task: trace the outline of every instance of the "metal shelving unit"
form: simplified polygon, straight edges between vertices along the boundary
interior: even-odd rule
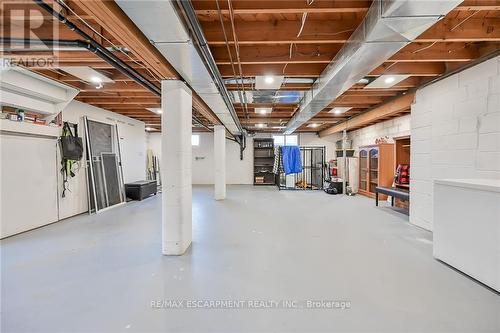
[[[274,159],[274,140],[271,138],[254,138],[254,185],[275,185],[275,174],[273,173]]]

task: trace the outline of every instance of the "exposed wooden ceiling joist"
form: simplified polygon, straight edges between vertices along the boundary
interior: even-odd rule
[[[364,13],[369,9],[370,1],[341,1],[329,0],[317,1],[309,5],[304,1],[290,0],[292,1],[282,1],[259,0],[255,1],[234,1],[234,14],[238,15],[257,14],[300,14],[305,12],[322,14],[333,13]],[[454,9],[457,11],[495,10],[500,10],[500,1],[484,0],[480,1],[474,0],[464,1],[464,2]],[[217,8],[213,2],[205,1],[195,1],[196,7],[196,13],[201,16],[217,16],[218,12]],[[229,11],[225,2],[220,3],[222,14],[228,15]]]
[[[259,64],[263,65],[272,64],[292,64],[296,63],[305,64],[316,63],[329,64],[341,47],[341,44],[323,44],[321,45],[293,45],[291,48],[289,45],[259,46],[244,46],[240,47],[241,59],[241,63],[245,65],[250,64]],[[388,62],[433,62],[468,61],[475,59],[479,56],[478,46],[468,43],[459,42],[455,43],[439,43],[432,45],[432,43],[413,43],[406,47],[388,60]],[[218,65],[229,65],[230,61],[225,47],[216,46],[212,48],[213,54],[216,59]]]
[[[272,74],[314,79],[322,72],[362,20],[372,1],[366,0],[316,0],[309,6],[304,0],[232,0],[236,36],[239,41],[239,50],[243,77]],[[374,77],[391,74],[407,74],[412,76],[389,88],[365,89],[363,84],[356,84],[307,122],[318,124],[316,128],[302,126],[298,131],[327,133],[329,127],[351,117],[349,128],[354,129],[402,114],[408,110],[384,114],[377,108],[396,95],[417,87],[442,74],[461,67],[473,60],[500,49],[500,0],[466,0],[442,20],[367,76]],[[119,52],[114,53],[159,86],[159,79],[179,77],[162,56],[113,1],[99,0],[67,0],[67,4],[97,30],[99,35],[85,27],[69,10],[66,15],[105,46],[116,45],[130,50],[129,57]],[[94,55],[81,50],[65,51],[59,52],[60,64],[65,66],[86,65],[98,70],[116,82],[99,89],[65,73],[43,68],[36,68],[41,74],[81,89],[78,100],[144,121],[151,126],[159,127],[161,116],[144,109],[161,107],[159,99]],[[216,62],[223,76],[235,79],[219,20],[216,2],[212,0],[194,0],[194,5]],[[281,126],[287,122],[297,109],[298,104],[274,104],[250,103],[247,114],[241,104],[234,105],[238,115],[249,130],[256,130],[255,124],[260,122]],[[213,115],[199,97],[193,96],[194,113],[205,122],[204,116],[213,121]],[[24,28],[20,25],[21,17],[9,20],[13,37],[24,37]],[[286,83],[278,90],[310,90],[312,83]],[[59,28],[61,39],[76,40],[80,37],[61,24]],[[48,16],[46,21],[37,32],[51,37],[53,26]],[[222,11],[222,18],[229,29],[230,19],[226,1],[219,1]],[[377,116],[363,122],[353,123],[351,121],[373,111],[378,110]],[[333,106],[347,106],[351,109],[339,115],[328,113]],[[255,107],[273,107],[272,113],[264,115],[255,113]],[[231,91],[242,90],[241,86],[233,81],[226,87]],[[303,12],[309,13],[301,33],[298,38]],[[254,84],[245,83],[244,90],[255,90]],[[233,38],[229,39],[229,50],[234,53]],[[258,129],[258,131],[280,131],[276,128]]]
[[[75,5],[81,10],[89,15],[93,16],[100,26],[104,29],[124,46],[133,51],[137,58],[148,67],[148,69],[156,73],[161,79],[178,78],[179,76],[173,68],[135,25],[131,20],[119,7],[114,1],[84,0],[72,0],[71,3]],[[220,124],[219,120],[198,95],[193,93],[193,106],[207,119],[213,124]]]
[[[357,28],[361,20],[352,19],[335,21],[311,20],[306,22],[301,36],[296,38],[301,25],[301,21],[263,21],[247,22],[236,26],[239,44],[244,45],[285,44],[320,44],[345,43],[353,31]],[[468,20],[449,18],[445,18],[437,23],[414,41],[417,42],[461,42],[484,41],[500,41],[500,19],[491,18],[481,19],[472,18]],[[224,37],[219,22],[204,22],[204,31],[209,45],[225,45]]]
[[[378,120],[409,109],[414,100],[415,92],[413,91],[408,93],[376,107],[376,108],[361,114],[347,121],[334,126],[325,130],[319,132],[320,137],[326,136],[346,130],[350,130]]]
[[[326,64],[309,64],[306,66],[302,64],[288,64],[286,67],[282,64],[270,64],[265,66],[264,65],[242,65],[243,76],[249,77],[267,75],[284,75],[288,77],[318,77],[324,69]],[[383,65],[371,72],[368,76],[378,76],[384,74],[399,74],[415,76],[435,76],[443,74],[448,66],[445,62],[431,62],[397,63],[391,62]],[[220,65],[219,68],[222,76],[227,78],[234,76],[231,65]]]

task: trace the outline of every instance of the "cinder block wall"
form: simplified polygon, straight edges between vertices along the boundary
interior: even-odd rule
[[[429,230],[433,230],[433,180],[438,179],[482,178],[491,179],[500,179],[500,57],[496,57],[417,91],[416,103],[412,106],[411,121],[411,189],[410,222]]]
[[[393,142],[393,138],[403,136],[410,135],[410,122],[411,118],[409,114],[405,116],[399,117],[367,127],[348,133],[348,137],[353,141],[353,148],[356,149],[356,155],[358,152],[360,146],[375,144],[375,140],[380,137],[389,136],[389,142]]]

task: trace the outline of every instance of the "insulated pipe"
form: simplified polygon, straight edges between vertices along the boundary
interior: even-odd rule
[[[205,38],[200,26],[195,12],[190,1],[178,0],[175,1],[177,5],[184,13],[185,20],[193,34],[199,46],[199,50],[201,51],[201,56],[207,65],[213,79],[232,117],[240,132],[243,133],[243,129],[239,120],[228,92],[220,75],[219,71],[209,48],[208,43]]]
[[[76,40],[74,41],[63,40],[59,41],[47,40],[43,41],[56,45],[72,46],[84,48],[94,53],[124,74],[157,96],[161,96],[161,89],[137,72],[131,67],[122,61],[105,48],[98,43],[89,35],[83,31],[61,14],[56,11],[42,0],[32,0],[37,4],[64,24],[71,30],[83,37],[85,41]],[[243,151],[246,147],[246,141],[244,138],[243,129],[236,114],[233,104],[229,99],[229,95],[216,66],[203,34],[197,23],[197,38],[202,38],[203,43],[198,39],[200,46],[205,46],[201,49],[208,53],[209,58],[204,57],[207,62],[223,98],[238,128],[242,134],[241,136],[235,136],[236,140],[232,140],[239,144]],[[183,5],[182,7],[190,8],[190,13],[196,20],[196,16],[190,2],[185,6],[184,1],[178,1]],[[4,40],[14,40],[9,38],[2,38],[2,44]]]
[[[78,27],[61,14],[55,11],[52,7],[40,0],[34,0],[34,2],[65,25],[71,30],[83,37],[86,41],[74,41],[80,47],[85,48],[91,52],[95,53],[95,54],[127,76],[141,85],[156,95],[161,97],[161,90],[155,85],[132,68],[114,55],[104,47],[97,43],[93,38]],[[58,43],[56,40],[54,44]]]
[[[19,44],[28,42],[31,44],[35,44],[57,46],[62,46],[66,47],[86,49],[90,51],[88,43],[80,40],[58,40],[36,39],[36,40],[17,38],[8,38],[0,37],[0,44]],[[235,142],[239,144],[243,150],[246,148],[246,140],[242,139],[238,140],[227,137],[228,140]],[[193,116],[193,120],[198,124],[199,124],[209,131],[211,132],[215,131],[201,122],[197,117]],[[98,54],[98,51],[94,53]]]

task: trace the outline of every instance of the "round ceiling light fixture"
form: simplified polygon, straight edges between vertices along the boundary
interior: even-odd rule
[[[94,83],[102,83],[102,79],[100,77],[96,76],[92,76],[90,79],[91,82]]]
[[[272,84],[274,81],[274,77],[269,75],[267,76],[265,76],[264,80],[266,84]]]
[[[390,76],[386,78],[384,82],[387,84],[390,84],[394,82],[395,80],[395,78],[391,76]]]

